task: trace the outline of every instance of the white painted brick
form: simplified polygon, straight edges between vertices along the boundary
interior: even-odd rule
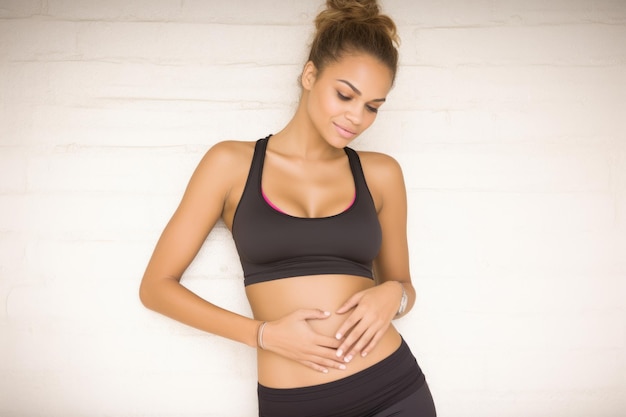
[[[623,315],[614,310],[603,313],[592,311],[578,314],[564,311],[558,314],[532,313],[509,314],[490,311],[488,305],[493,298],[509,298],[516,302],[514,294],[501,294],[490,292],[482,297],[475,297],[476,304],[458,313],[441,313],[434,316],[437,320],[425,325],[425,330],[438,340],[439,349],[457,353],[460,349],[470,351],[509,352],[513,353],[531,350],[538,350],[546,352],[558,352],[570,350],[585,350],[589,352],[603,350],[617,352],[624,344],[625,338],[622,330],[626,324]],[[448,287],[448,291],[463,286]],[[530,298],[529,305],[534,302]]]
[[[411,64],[431,65],[450,67],[461,65],[545,65],[566,66],[570,65],[581,66],[616,65],[623,64],[626,58],[626,51],[620,40],[626,38],[626,30],[625,26],[599,25],[569,25],[565,26],[530,27],[507,27],[447,29],[415,29],[411,35],[411,41],[417,49],[418,61]]]
[[[176,0],[152,0],[148,2],[140,0],[125,1],[121,0],[112,0],[105,3],[95,0],[83,0],[79,2],[68,0],[47,0],[47,15],[51,16],[58,19],[70,20],[117,21],[133,20],[146,21],[167,21],[175,19],[181,15],[181,2]]]
[[[388,135],[399,153],[406,153],[408,148],[415,153],[424,143],[454,144],[459,143],[504,143],[509,144],[522,143],[563,144],[565,148],[570,145],[592,145],[597,148],[613,146],[624,136],[620,132],[625,129],[619,124],[619,107],[600,106],[607,111],[590,113],[587,106],[569,106],[565,103],[535,105],[524,110],[502,108],[496,111],[481,107],[453,110],[426,110],[394,111],[384,115],[388,120],[385,124],[399,130],[393,133],[386,132],[380,128],[378,136],[383,143]],[[375,125],[371,131],[377,130]]]
[[[308,34],[302,27],[282,26],[252,26],[199,24],[129,23],[85,23],[80,25],[77,48],[80,52],[82,59],[102,61],[139,61],[146,60],[163,64],[212,63],[225,65],[234,64],[283,65],[288,64],[303,63],[303,56]],[[227,38],[231,42],[223,42]]]
[[[28,19],[26,20],[4,20],[0,25],[0,55],[7,61],[26,61],[35,60],[44,62],[48,60],[70,60],[78,58],[76,46],[78,26],[74,23]]]
[[[42,12],[42,0],[3,0],[0,4],[0,18],[20,18],[32,16]]]
[[[16,68],[10,73],[13,95],[19,97],[17,119],[0,128],[6,132],[2,140],[9,144],[20,145],[36,143],[48,145],[76,143],[126,146],[131,145],[150,146],[197,143],[209,144],[226,139],[256,139],[281,128],[292,114],[298,91],[296,82],[299,71],[294,67],[285,67],[278,73],[270,68],[257,69],[240,67],[231,69],[230,76],[214,67],[210,69],[194,66],[185,69],[145,65],[118,65],[102,63],[55,63],[49,67],[44,80],[32,87],[28,86],[28,76],[20,77],[21,68]],[[46,92],[46,101],[36,103],[39,90]],[[27,74],[39,74],[36,65],[29,65]],[[20,97],[19,91],[25,91],[34,98]],[[233,91],[225,93],[223,85],[230,85]],[[10,104],[10,96],[5,105],[14,109],[16,103]],[[264,98],[271,98],[267,105]],[[285,79],[290,80],[285,88]]]
[[[495,250],[497,244],[495,240],[490,243],[494,247],[492,255],[499,256],[498,260],[491,263],[485,257],[481,261],[494,271],[509,269],[513,264],[530,272],[549,271],[556,274],[566,274],[579,273],[590,274],[594,272],[605,277],[624,272],[624,262],[620,255],[626,247],[623,239],[613,233],[582,232],[528,235],[520,237],[518,241]],[[517,252],[515,256],[506,250]]]
[[[33,136],[33,108],[32,101],[19,95],[19,89],[13,86],[14,79],[8,76],[7,66],[0,64],[0,86],[3,94],[0,95],[0,146],[22,146],[32,141]],[[37,84],[37,78],[32,78],[32,84]],[[39,100],[45,100],[40,93]],[[41,91],[45,91],[48,88],[42,88]],[[25,95],[28,94],[25,90]]]
[[[569,1],[565,0],[546,3],[538,0],[522,3],[514,1],[510,1],[494,3],[497,13],[512,15],[515,19],[520,15],[524,23],[537,23],[541,24],[552,23],[564,23],[581,21],[584,22],[623,23],[626,16],[626,8],[623,2],[612,0],[588,1]],[[520,9],[524,11],[520,13]]]
[[[617,229],[622,232],[622,236],[626,236],[623,232],[626,231],[626,143],[622,140],[619,147],[614,150],[612,161],[612,186],[615,199],[616,219]]]
[[[182,116],[176,113],[185,109],[171,106],[179,103],[193,109],[192,106],[211,105],[207,110],[274,108],[295,101],[298,93],[297,80],[299,73],[299,66],[281,66],[277,68],[246,66],[234,66],[225,71],[219,66],[204,66],[192,65],[181,67],[141,64],[82,63],[59,63],[51,67],[50,88],[55,98],[55,103],[75,107],[88,107],[96,109],[140,107],[144,110],[157,109],[175,111],[171,116]]]
[[[522,315],[542,314],[553,317],[563,311],[582,320],[587,316],[595,320],[610,314],[619,319],[626,288],[626,284],[620,275],[598,277],[596,274],[585,276],[564,273],[557,275],[546,274],[542,275],[520,272],[490,273],[486,270],[478,270],[473,274],[479,274],[480,278],[472,278],[470,273],[451,277],[438,277],[427,280],[418,275],[416,279],[420,293],[425,292],[424,296],[420,296],[420,303],[430,310],[460,314],[467,312],[490,314]],[[619,331],[610,337],[623,337]],[[602,286],[597,285],[598,280],[603,282]]]
[[[476,0],[472,2],[471,7],[466,3],[461,0],[454,0],[448,1],[444,4],[436,1],[431,1],[411,2],[399,0],[388,0],[386,1],[381,1],[383,11],[389,14],[400,27],[405,26],[432,27],[442,26],[447,27],[488,24],[492,8],[492,3],[487,0]]]
[[[178,204],[180,196],[139,194],[80,193],[82,194],[71,194],[0,195],[0,230],[22,232],[42,236],[55,236],[65,239],[118,239],[122,236],[141,236],[145,233],[152,235],[162,229]]]
[[[152,239],[146,237],[135,242],[113,241],[106,242],[96,241],[58,241],[40,240],[19,251],[26,264],[21,270],[26,276],[37,277],[42,281],[61,283],[65,285],[75,285],[79,288],[86,283],[90,286],[99,287],[103,290],[130,282],[131,304],[135,302],[139,283],[156,242],[156,237]],[[239,300],[238,304],[243,305],[247,304],[241,291],[243,285],[241,269],[230,233],[225,227],[217,227],[211,234],[195,261],[190,266],[183,277],[185,285],[197,287],[203,294],[212,294],[214,289],[212,282],[219,282],[217,287],[222,287],[225,291],[217,291],[222,301],[231,303],[235,299]],[[128,295],[126,287],[123,299]],[[230,291],[227,287],[235,286]],[[222,296],[223,292],[227,297]]]
[[[161,109],[151,109],[139,106],[126,108],[110,103],[105,109],[54,107],[38,107],[34,116],[33,127],[26,137],[19,135],[11,137],[18,143],[27,143],[46,146],[80,144],[88,146],[133,146],[148,147],[190,145],[194,152],[206,151],[213,144],[219,141],[228,139],[241,140],[255,140],[280,130],[291,113],[291,109],[265,109],[215,110],[213,105],[206,105],[194,103],[174,103],[169,108],[165,106]]]
[[[0,276],[2,279],[1,285],[9,284],[14,281],[16,277],[12,275],[21,269],[24,260],[29,240],[20,234],[3,231],[0,234]],[[21,267],[19,268],[14,268],[17,266]]]
[[[53,99],[50,93],[50,79],[47,64],[43,63],[11,62],[0,62],[0,85],[2,88],[2,95],[0,95],[0,104],[4,110],[3,113],[3,124],[12,122],[9,116],[9,112],[12,116],[16,109],[16,105],[29,104],[29,105],[40,104],[44,102],[49,102]],[[2,137],[0,140],[4,141],[8,138]]]
[[[407,187],[419,189],[458,189],[484,191],[563,192],[609,192],[610,188],[611,168],[609,162],[609,153],[593,147],[553,146],[539,145],[423,145],[418,152],[404,155],[398,159],[404,167]],[[414,144],[405,148],[417,148]]]
[[[93,322],[98,322],[98,318],[111,308],[110,304],[104,311],[99,309],[104,301],[99,297],[102,292],[102,285],[95,287],[84,282],[79,286],[75,284],[71,285],[53,282],[48,279],[41,279],[39,283],[28,285],[14,285],[6,301],[7,316],[11,319],[24,323],[49,324],[56,322],[64,323],[68,321],[73,322],[79,319],[83,320],[88,318]],[[116,299],[117,306],[124,308],[128,311],[128,305],[124,301],[129,299],[128,294],[120,294]],[[89,280],[89,275],[85,274],[85,278]],[[71,262],[71,258],[66,261]]]
[[[584,351],[537,352],[533,351],[525,353],[521,352],[514,355],[507,354],[493,355],[488,364],[488,383],[492,391],[517,392],[540,391],[582,391],[589,390],[591,386],[596,390],[603,388],[609,390],[619,387],[623,379],[623,364],[620,363],[618,354],[614,351],[607,350],[600,354]]]
[[[30,158],[28,165],[28,192],[70,192],[74,191],[97,192],[125,192],[182,194],[193,171],[202,157],[204,152],[188,152],[185,147],[145,148],[82,148],[69,146],[55,149],[54,153],[45,152]]]
[[[25,271],[25,257],[28,240],[19,234],[4,232],[0,232],[0,306],[4,307],[0,309],[0,326],[7,317],[6,301],[14,286],[32,279]],[[6,338],[2,337],[0,340],[0,346]]]
[[[74,285],[81,286],[87,283],[105,287],[130,280],[138,284],[150,257],[153,243],[146,238],[135,242],[91,241],[61,241],[39,240],[29,245],[26,252],[26,265],[23,269],[29,276],[45,278],[45,282],[61,282],[67,285]]]
[[[545,24],[566,23],[591,20],[593,11],[593,2],[586,0],[577,0],[571,1],[563,0],[559,0],[547,3],[536,0],[527,1],[523,4],[510,0],[506,0],[495,3],[491,3],[492,7],[491,11],[493,20],[497,22],[506,23],[514,25],[519,24]]]
[[[620,260],[620,255],[626,247],[623,242],[604,234],[579,233],[555,234],[529,233],[521,238],[522,231],[502,231],[501,236],[487,236],[472,232],[470,236],[461,233],[451,234],[445,237],[437,232],[428,234],[431,238],[414,242],[412,252],[414,264],[419,265],[417,272],[420,276],[435,277],[467,277],[472,280],[481,276],[497,277],[542,276],[547,273],[563,276],[582,273],[605,277],[623,273],[625,262]]]
[[[626,4],[620,0],[603,0],[593,2],[594,20],[603,21],[608,22],[606,23],[622,24],[626,21]]]
[[[117,409],[111,414],[124,415],[132,408],[152,409],[148,402],[154,391],[163,391],[175,378],[182,386],[195,379],[205,388],[211,378],[222,378],[239,387],[240,392],[254,388],[254,351],[246,346],[210,337],[171,337],[172,333],[149,333],[143,326],[143,333],[138,333],[124,321],[117,318],[107,323],[90,318],[91,326],[76,321],[80,316],[75,314],[74,320],[64,321],[58,319],[20,329],[13,326],[3,326],[2,333],[10,336],[13,342],[10,350],[1,343],[3,356],[8,360],[2,362],[3,375],[9,375],[12,384],[2,387],[2,392],[14,394],[10,400],[2,403],[7,405],[12,404],[23,411],[27,403],[23,401],[24,387],[21,377],[36,376],[40,383],[27,390],[36,411],[47,405],[46,415],[59,415],[63,409],[78,413],[90,413],[86,406],[97,407],[101,411],[111,407]],[[190,400],[189,409],[197,409],[206,397],[188,387],[184,389]],[[150,379],[129,396],[128,391],[135,382],[149,375]],[[224,398],[223,405],[218,401],[213,410],[223,408],[230,400],[219,390],[214,390],[217,397]],[[84,389],[90,391],[78,401],[71,398]],[[255,405],[252,393],[249,400],[243,400],[240,404]],[[115,398],[114,405],[98,404]],[[210,354],[212,350],[223,351],[221,355]],[[160,407],[173,407],[169,400]],[[113,311],[109,307],[102,316]],[[145,324],[152,326],[153,321]]]
[[[492,193],[476,193],[461,197],[453,193],[431,192],[410,200],[412,219],[409,226],[409,235],[413,237],[411,249],[413,262],[419,266],[419,274],[429,276],[470,276],[509,274],[516,276],[520,274],[598,274],[605,276],[623,273],[624,263],[619,255],[626,247],[624,240],[613,228],[613,203],[610,197],[588,196],[576,194],[536,195],[529,194],[511,195],[499,195]]]
[[[228,64],[238,63],[267,65],[302,64],[306,55],[305,46],[310,33],[299,26],[257,26],[144,23],[32,21],[28,20],[4,21],[0,28],[0,51],[11,61],[59,61],[90,60],[116,62],[126,61],[130,62],[149,61],[164,64],[185,64],[190,62]],[[241,36],[242,29],[246,31],[245,38]],[[231,39],[227,44],[222,40]],[[256,39],[253,44],[248,39]]]
[[[492,192],[438,191],[420,192],[419,199],[409,202],[417,214],[414,220],[427,225],[429,230],[441,232],[440,237],[446,237],[447,232],[461,236],[488,238],[492,235],[498,238],[503,234],[513,232],[517,233],[526,232],[518,237],[535,237],[535,233],[554,236],[559,234],[582,233],[607,233],[614,228],[614,207],[611,195],[588,193],[498,193]]]
[[[7,193],[24,192],[26,189],[26,155],[29,153],[24,148],[4,147],[0,147],[0,193]]]
[[[284,3],[274,0],[261,0],[255,1],[253,6],[247,8],[240,2],[232,2],[193,0],[187,0],[183,2],[176,0],[163,0],[147,2],[143,0],[124,1],[120,0],[111,1],[104,4],[97,1],[83,1],[79,4],[70,0],[49,0],[47,10],[49,15],[58,18],[72,20],[155,21],[184,21],[208,23],[243,24],[291,25],[311,23],[321,3],[301,0],[292,2],[291,7],[285,7]]]
[[[548,2],[537,0],[522,2],[515,0],[508,0],[492,2],[486,0],[467,2],[460,0],[450,0],[445,2],[431,1],[410,2],[401,0],[388,0],[382,2],[384,10],[390,14],[399,25],[414,25],[422,27],[436,27],[493,26],[508,25],[512,26],[525,25],[547,25],[589,22],[623,23],[626,18],[626,7],[623,2],[612,0],[597,1],[583,0],[560,0]]]
[[[124,369],[116,369],[111,372],[93,373],[73,369],[63,372],[24,372],[8,374],[10,383],[0,382],[0,386],[10,399],[3,408],[13,415],[44,415],[53,417],[93,415],[95,409],[100,414],[126,416],[139,414],[164,415],[175,417],[198,415],[217,417],[228,415],[243,417],[253,415],[257,412],[254,400],[256,386],[241,378],[223,377],[220,383],[221,389],[208,389],[212,381],[206,374],[185,372],[153,373],[134,373]],[[176,402],[168,395],[154,395],[155,392],[176,392]],[[224,395],[224,392],[237,392],[239,399]]]
[[[389,124],[402,127],[398,131],[402,138],[402,150],[411,150],[425,142],[448,143],[454,142],[489,143],[531,142],[572,144],[588,142],[596,146],[602,143],[617,143],[626,132],[626,125],[621,122],[621,105],[626,99],[626,90],[613,87],[626,83],[624,72],[621,67],[560,69],[554,68],[457,68],[453,70],[406,67],[401,70],[396,87],[381,114],[394,120]],[[601,113],[592,110],[602,108]]]
[[[560,68],[550,67],[520,67],[516,68],[488,67],[461,67],[450,69],[410,66],[400,68],[396,86],[391,95],[391,99],[384,108],[416,109],[461,110],[480,108],[493,110],[497,114],[505,105],[507,110],[518,110],[527,111],[537,104],[560,103],[593,106],[614,106],[624,99],[626,90],[614,87],[624,81],[626,77],[620,67],[589,68],[585,67]]]
[[[229,23],[233,22],[249,24],[261,23],[270,25],[310,25],[324,2],[315,2],[304,0],[296,0],[287,8],[280,0],[260,0],[254,3],[254,7],[242,7],[242,3],[230,2],[211,1],[207,8],[207,2],[202,0],[192,0],[184,2],[183,11],[183,16],[185,20]]]

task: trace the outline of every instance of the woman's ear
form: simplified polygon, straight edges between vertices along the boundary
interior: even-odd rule
[[[301,79],[302,88],[306,90],[310,90],[314,84],[317,76],[317,69],[312,61],[308,61],[305,65],[302,72]]]

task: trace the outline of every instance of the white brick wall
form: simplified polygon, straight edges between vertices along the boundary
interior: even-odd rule
[[[183,326],[143,309],[137,298],[138,283],[157,238],[179,200],[191,172],[206,149],[220,139],[254,139],[280,129],[292,113],[298,95],[297,80],[320,1],[74,0],[0,0],[0,416],[253,416],[256,411],[254,353],[248,348]],[[376,124],[354,147],[391,153],[403,164],[408,187],[413,280],[420,296],[414,312],[397,323],[427,374],[441,417],[577,416],[614,417],[626,415],[626,44],[626,2],[620,0],[434,1],[385,0],[382,5],[397,20],[402,38],[402,66],[396,86]],[[218,304],[249,315],[234,248],[227,229],[219,225],[188,272],[184,283]]]

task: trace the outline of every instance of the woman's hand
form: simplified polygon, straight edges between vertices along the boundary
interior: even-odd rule
[[[352,310],[337,332],[336,339],[342,342],[336,352],[337,357],[343,357],[344,362],[350,362],[352,358],[359,354],[364,357],[373,349],[383,336],[398,311],[402,295],[402,284],[398,281],[389,281],[357,293],[350,298],[337,310],[336,314],[344,314]]]
[[[327,373],[329,368],[340,369],[346,369],[345,363],[336,355],[336,350],[341,342],[332,337],[319,334],[309,325],[308,320],[322,320],[329,317],[330,313],[315,309],[300,309],[278,320],[267,322],[264,329],[262,343],[265,350],[271,351],[289,359],[296,361],[316,371]]]

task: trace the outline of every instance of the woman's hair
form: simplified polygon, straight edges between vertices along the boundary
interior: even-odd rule
[[[381,14],[376,0],[326,0],[326,9],[315,18],[316,33],[312,44],[309,59],[321,73],[328,64],[339,61],[345,53],[366,53],[378,59],[390,69],[394,81],[397,72],[399,39],[395,24],[389,16]]]

